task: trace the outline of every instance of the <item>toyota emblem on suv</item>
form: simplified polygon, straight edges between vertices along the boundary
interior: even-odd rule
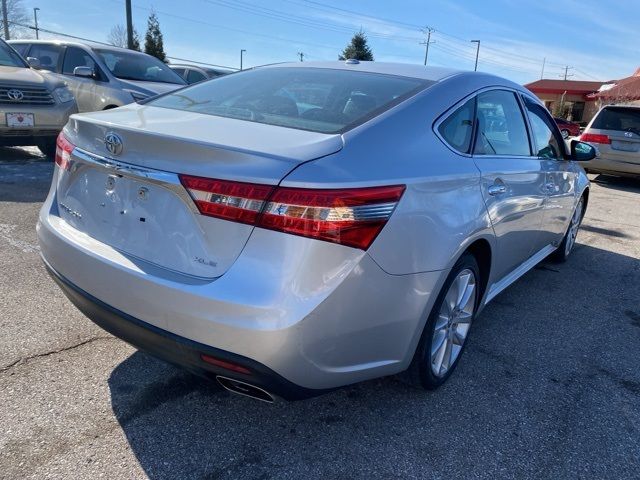
[[[108,152],[113,155],[120,155],[123,149],[123,144],[122,140],[119,135],[112,132],[108,132],[105,136],[104,140],[105,146]]]
[[[24,96],[23,92],[17,89],[11,89],[7,91],[7,97],[11,100],[15,101],[19,101],[23,100]]]

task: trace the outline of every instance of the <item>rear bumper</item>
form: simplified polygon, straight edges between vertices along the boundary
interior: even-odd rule
[[[239,380],[257,386],[278,397],[288,400],[298,400],[312,397],[328,392],[328,389],[308,389],[290,382],[265,366],[251,359],[216,348],[176,335],[135,318],[108,305],[92,296],[67,280],[46,264],[47,271],[69,299],[81,312],[96,324],[108,332],[132,345],[136,348],[167,362],[184,368],[193,373],[213,380],[218,375]],[[238,365],[250,370],[251,374],[235,373],[223,368],[204,362],[201,358],[202,354],[209,355],[218,359]]]
[[[287,381],[305,390],[325,390],[402,371],[409,366],[428,313],[448,271],[426,272],[409,275],[390,275],[383,271],[368,254],[356,249],[267,230],[255,229],[238,258],[225,274],[215,279],[186,278],[120,252],[81,233],[62,220],[56,211],[55,186],[41,211],[38,227],[38,237],[44,261],[69,285],[75,286],[110,310],[120,312],[116,317],[133,319],[174,336],[254,363]],[[285,391],[284,398],[295,398]]]
[[[607,174],[608,173],[615,175],[621,175],[640,176],[640,154],[638,154],[638,162],[636,163],[628,161],[616,160],[603,156],[589,161],[580,163],[583,168],[591,172]]]

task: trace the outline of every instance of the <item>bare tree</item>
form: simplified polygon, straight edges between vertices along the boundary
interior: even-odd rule
[[[23,4],[23,0],[6,0],[7,8],[7,13],[10,37],[13,39],[25,36],[28,29],[21,25],[31,25],[29,16],[26,9]],[[2,15],[0,15],[0,38],[4,38],[4,24],[2,19]]]
[[[113,27],[109,33],[107,37],[107,41],[111,44],[118,47],[124,48],[128,48],[127,33],[126,29],[123,25],[119,24]],[[140,51],[140,43],[138,33],[134,28],[133,35],[133,44],[134,50]]]

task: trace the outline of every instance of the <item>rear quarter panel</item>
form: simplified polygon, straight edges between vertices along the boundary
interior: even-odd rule
[[[433,122],[454,104],[475,90],[485,87],[492,77],[480,75],[470,77],[466,76],[453,77],[434,85],[418,95],[378,117],[344,134],[345,147],[338,153],[300,166],[282,181],[283,186],[338,188],[378,185],[406,184],[407,188],[393,215],[368,252],[381,268],[390,274],[398,275],[449,269],[468,245],[478,238],[485,238],[493,245],[493,232],[480,189],[480,174],[471,157],[455,153],[442,143],[433,132]]]

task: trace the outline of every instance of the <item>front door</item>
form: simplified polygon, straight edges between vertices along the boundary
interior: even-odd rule
[[[65,81],[75,96],[79,112],[87,112],[99,110],[103,109],[98,92],[100,77],[100,71],[98,66],[89,53],[78,47],[71,46],[66,49],[63,65],[62,72]],[[80,77],[73,74],[76,67],[90,67],[95,73],[95,78]]]
[[[476,125],[476,134],[474,150],[474,160],[481,173],[481,186],[488,213],[496,236],[498,249],[495,278],[500,280],[514,270],[536,252],[539,245],[540,230],[543,219],[543,208],[546,197],[545,191],[546,175],[540,160],[532,155],[524,117],[519,101],[513,92],[504,90],[491,90],[479,94],[477,98]]]
[[[546,173],[546,180],[545,189],[547,197],[545,204],[540,239],[542,246],[551,245],[556,246],[560,244],[567,230],[572,216],[576,198],[575,188],[577,175],[570,161],[564,158],[566,154],[564,141],[548,112],[543,107],[524,96],[524,103],[530,123],[535,156],[540,160],[543,169]]]

